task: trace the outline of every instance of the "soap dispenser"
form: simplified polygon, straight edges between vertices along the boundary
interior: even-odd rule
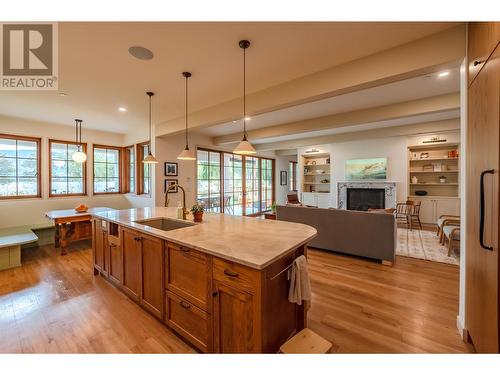
[[[178,219],[182,220],[183,218],[183,208],[181,203],[179,200],[177,208],[177,219]]]

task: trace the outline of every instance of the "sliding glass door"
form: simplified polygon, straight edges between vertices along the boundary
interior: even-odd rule
[[[256,215],[262,212],[269,210],[274,199],[274,160],[249,156],[243,156],[231,153],[199,149],[197,165],[197,200],[204,203],[208,211],[215,212],[222,212],[233,215]]]

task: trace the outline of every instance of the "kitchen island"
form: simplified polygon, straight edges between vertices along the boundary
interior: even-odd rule
[[[220,214],[205,213],[203,223],[176,219],[176,208],[155,207],[124,210],[105,210],[94,213],[92,221],[94,274],[99,274],[115,285],[146,310],[160,320],[201,351],[211,353],[275,353],[284,342],[305,326],[306,316],[304,305],[293,304],[288,301],[289,271],[295,258],[306,253],[307,243],[316,236],[316,229],[302,224]]]

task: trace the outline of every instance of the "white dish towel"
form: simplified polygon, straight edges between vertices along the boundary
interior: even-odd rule
[[[297,303],[298,305],[302,305],[302,301],[311,301],[311,289],[307,266],[307,260],[305,256],[301,255],[295,259],[292,265],[291,270],[290,285],[288,299],[291,303]]]

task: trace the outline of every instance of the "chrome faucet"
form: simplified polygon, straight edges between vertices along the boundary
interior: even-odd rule
[[[164,207],[168,207],[169,200],[168,199],[168,195],[171,189],[179,188],[182,190],[183,198],[183,204],[182,208],[183,212],[183,220],[186,220],[187,218],[188,211],[186,209],[186,202],[185,191],[183,187],[178,184],[171,184],[167,189],[165,193],[165,198]]]

